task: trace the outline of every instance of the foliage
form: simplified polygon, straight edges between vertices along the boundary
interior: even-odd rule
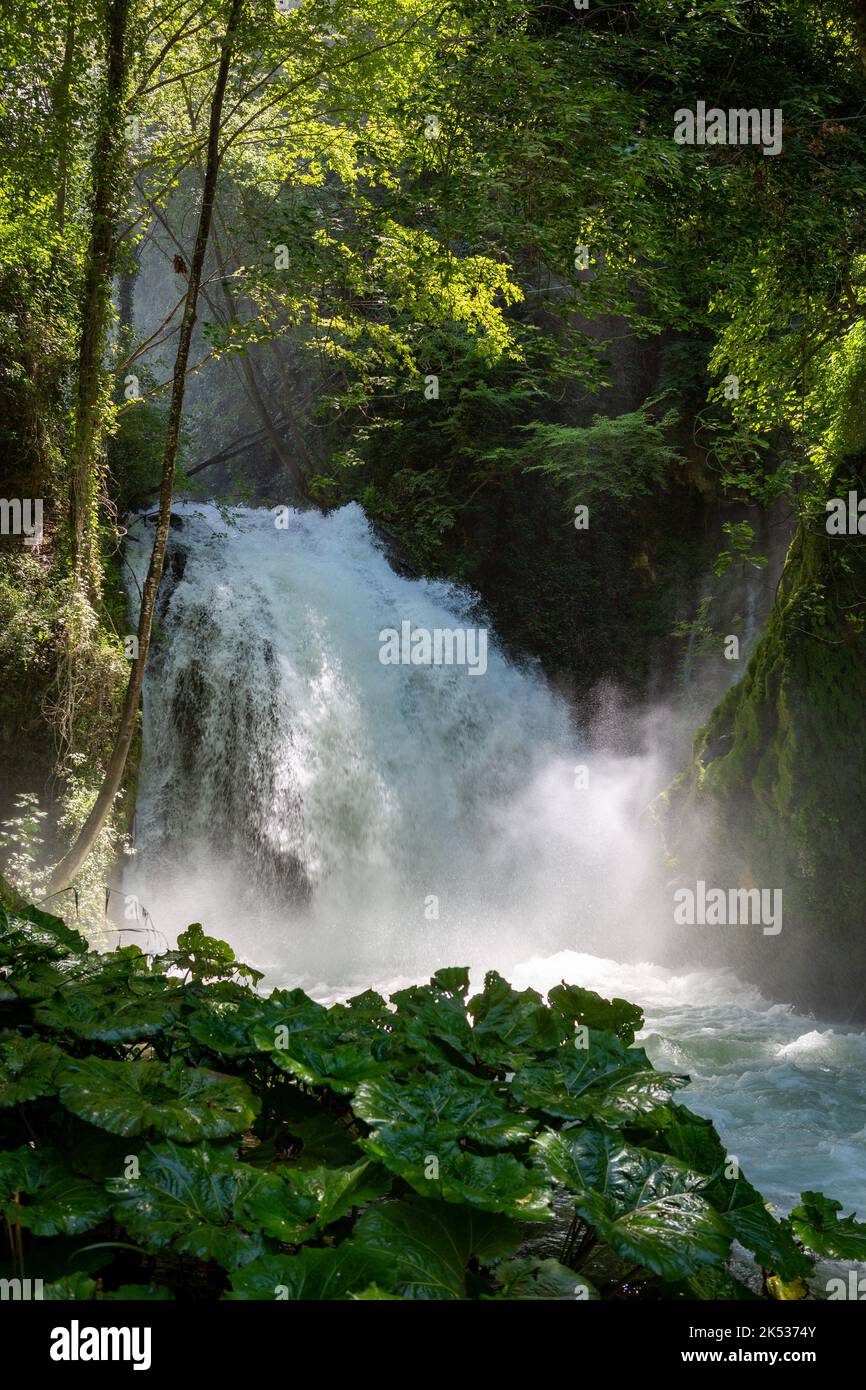
[[[29,908],[0,912],[0,1201],[6,1225],[10,1271],[47,1280],[48,1298],[203,1297],[241,1299],[588,1299],[616,1297],[625,1278],[651,1298],[750,1297],[729,1269],[734,1238],[756,1257],[755,1289],[789,1289],[813,1270],[806,1248],[844,1258],[861,1249],[864,1231],[821,1194],[806,1193],[790,1219],[777,1221],[745,1178],[734,1176],[713,1126],[672,1099],[687,1078],[655,1072],[633,1037],[643,1018],[633,1006],[563,983],[544,1000],[532,990],[516,991],[493,971],[473,996],[465,968],[447,969],[387,1000],[372,992],[324,1008],[297,989],[260,994],[229,948],[192,926],[172,952],[149,958],[132,946],[97,955],[56,917]],[[560,1240],[559,1259],[536,1254],[536,1233],[554,1231]]]
[[[648,416],[649,403],[637,411],[612,418],[597,415],[590,426],[582,428],[536,423],[526,428],[531,437],[524,450],[531,470],[540,472],[569,489],[569,505],[589,505],[601,497],[618,504],[628,504],[667,485],[673,465],[683,462],[680,455],[667,441],[666,435],[675,423],[676,413],[670,410],[658,421]]]

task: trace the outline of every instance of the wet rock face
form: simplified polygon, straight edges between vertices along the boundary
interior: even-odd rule
[[[658,805],[665,836],[680,869],[722,886],[781,889],[784,903],[783,929],[772,941],[738,931],[726,941],[720,933],[706,933],[699,944],[705,959],[725,962],[753,978],[776,997],[834,1018],[866,1018],[866,880],[862,872],[866,848],[866,646],[861,620],[866,584],[866,555],[857,537],[830,537],[819,516],[803,523],[793,543],[771,617],[744,678],[728,692],[696,739],[693,762]],[[834,494],[851,480],[865,492],[862,459],[843,467],[830,487]]]
[[[184,529],[186,524],[184,517],[172,511],[169,515],[169,524],[170,530],[179,531]],[[159,518],[159,512],[155,510],[145,514],[141,519],[144,524],[149,525],[156,526]]]

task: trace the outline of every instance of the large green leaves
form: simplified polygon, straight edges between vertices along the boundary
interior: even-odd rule
[[[26,1031],[0,1033],[0,1112],[13,1144],[0,1154],[0,1210],[28,1243],[50,1237],[41,1256],[55,1298],[149,1296],[150,1268],[109,1296],[88,1276],[107,1267],[109,1288],[118,1278],[113,1250],[139,1247],[161,1258],[168,1294],[178,1288],[169,1271],[180,1255],[198,1262],[221,1293],[228,1271],[235,1299],[465,1299],[578,1301],[600,1295],[582,1272],[519,1250],[532,1228],[571,1195],[576,1214],[602,1248],[594,1275],[602,1294],[620,1262],[642,1265],[647,1283],[667,1298],[750,1298],[726,1264],[734,1236],[772,1273],[767,1289],[801,1288],[813,1265],[793,1236],[827,1257],[866,1258],[866,1229],[819,1194],[805,1193],[790,1222],[779,1222],[727,1157],[712,1126],[672,1100],[685,1078],[655,1072],[633,1038],[640,1011],[563,983],[544,1000],[490,973],[482,993],[469,1000],[469,971],[451,968],[386,1000],[371,991],[327,1008],[296,988],[260,996],[229,948],[191,927],[175,951],[152,960],[133,947],[98,955],[55,919],[0,917],[0,968],[6,969],[10,1007]],[[120,1226],[102,1237],[89,1234],[111,1216]]]
[[[197,981],[246,979],[255,985],[262,977],[262,973],[236,960],[234,951],[229,944],[206,934],[200,923],[194,923],[178,936],[177,949],[162,956],[163,967],[171,966],[178,969]]]
[[[474,1061],[476,1044],[466,1010],[466,996],[469,980],[467,970],[444,970],[435,975],[428,986],[415,986],[397,993],[391,997],[398,1010],[397,1026],[401,1040],[420,1053],[428,1056],[434,1048],[447,1061],[461,1059],[469,1065]]]
[[[710,1122],[694,1115],[682,1107],[672,1107],[676,1120],[665,1131],[666,1148],[693,1169],[707,1175],[700,1190],[715,1209],[723,1215],[740,1243],[754,1253],[763,1267],[776,1272],[786,1281],[805,1276],[811,1272],[812,1264],[795,1243],[789,1229],[771,1214],[759,1193],[740,1173],[738,1164],[732,1162]]]
[[[521,1301],[552,1300],[558,1302],[595,1302],[599,1296],[598,1291],[582,1273],[578,1274],[555,1259],[525,1259],[508,1259],[496,1267],[496,1281],[499,1287],[498,1298],[516,1298]]]
[[[57,1033],[68,1033],[78,1038],[96,1042],[115,1043],[151,1038],[160,1034],[174,1021],[179,1005],[179,992],[158,976],[145,974],[136,968],[136,963],[120,952],[110,957],[102,974],[67,984],[36,1005],[35,1016],[39,1024]],[[133,955],[143,962],[137,950]]]
[[[514,1251],[521,1239],[520,1227],[500,1215],[469,1211],[440,1202],[423,1201],[416,1198],[373,1207],[364,1213],[355,1226],[354,1243],[358,1249],[387,1259],[391,1272],[388,1287],[406,1299],[466,1299],[470,1261],[481,1267],[491,1264]]]
[[[106,1185],[114,1197],[113,1214],[130,1235],[149,1249],[190,1254],[203,1261],[215,1260],[228,1270],[239,1268],[264,1252],[266,1246],[261,1233],[242,1224],[244,1204],[261,1180],[259,1171],[205,1144],[183,1149],[169,1142],[149,1147],[140,1162],[140,1176],[110,1180]]]
[[[817,1192],[807,1191],[801,1194],[801,1204],[794,1208],[790,1217],[791,1226],[803,1244],[819,1255],[834,1259],[866,1261],[866,1223],[857,1222],[853,1216],[839,1217],[842,1204]]]
[[[276,1028],[285,1024],[287,1012],[295,1020],[303,1020],[303,1026],[316,1023],[320,1016],[321,1006],[315,1004],[298,990],[302,1003],[292,1002],[292,996],[276,990],[268,1000],[239,991],[225,997],[214,989],[196,1003],[195,1009],[186,1022],[191,1038],[210,1051],[232,1057],[253,1055],[263,1049],[262,1044],[253,1040],[253,1028],[264,1030],[264,1035],[274,1037]]]
[[[242,1080],[199,1068],[135,1060],[116,1062],[92,1057],[67,1061],[57,1072],[58,1094],[64,1106],[82,1119],[118,1135],[135,1136],[151,1130],[172,1139],[188,1143],[202,1138],[219,1139],[247,1131],[258,1113],[259,1103]]]
[[[463,1149],[458,1141],[445,1141],[434,1151],[422,1132],[393,1127],[375,1133],[369,1140],[361,1141],[361,1147],[399,1175],[418,1192],[490,1211],[500,1212],[529,1221],[546,1220],[552,1216],[550,1186],[511,1154],[479,1155]]]
[[[81,935],[70,928],[60,919],[33,907],[13,911],[0,907],[0,964],[15,964],[19,969],[34,961],[60,959],[71,954],[86,953],[87,943]]]
[[[484,1154],[475,1150],[504,1148],[526,1140],[534,1128],[531,1122],[513,1115],[499,1096],[455,1067],[443,1072],[411,1077],[403,1084],[391,1081],[360,1086],[352,1104],[356,1114],[372,1126],[372,1134],[360,1145],[421,1193],[533,1220],[549,1217],[549,1187],[512,1153]]]
[[[412,1128],[424,1131],[432,1143],[463,1139],[491,1148],[505,1148],[528,1137],[536,1127],[531,1120],[517,1116],[490,1084],[473,1078],[455,1067],[441,1071],[416,1074],[404,1082],[387,1079],[359,1086],[352,1103],[354,1113],[375,1128]]]
[[[549,991],[548,1000],[552,1010],[570,1023],[584,1026],[591,1030],[599,1030],[612,1033],[627,1045],[633,1043],[636,1032],[643,1026],[643,1013],[638,1007],[618,998],[608,1001],[594,992],[564,982]]]
[[[552,1259],[521,1258],[507,1261],[498,1266],[495,1271],[496,1280],[500,1290],[497,1296],[503,1299],[525,1301],[597,1301],[599,1297],[598,1291],[584,1276]]]
[[[10,1033],[0,1037],[0,1109],[54,1093],[54,1076],[58,1063],[63,1055],[57,1047],[34,1038],[26,1038]]]
[[[75,1235],[92,1229],[109,1215],[110,1202],[102,1186],[71,1172],[58,1151],[37,1150],[26,1144],[17,1150],[0,1154],[0,1202],[9,1225],[19,1224],[40,1236]]]
[[[486,973],[484,991],[470,1000],[468,1009],[474,1020],[474,1042],[477,1055],[488,1062],[514,1066],[524,1057],[555,1047],[573,1029],[544,1005],[541,996],[531,989],[518,992],[495,971]]]
[[[391,1264],[388,1254],[383,1255],[372,1249],[361,1250],[352,1242],[345,1242],[338,1247],[321,1249],[305,1247],[297,1256],[266,1254],[231,1275],[233,1298],[248,1300],[309,1300],[324,1301],[345,1300],[383,1282],[386,1288]]]
[[[249,1218],[252,1226],[286,1244],[300,1244],[317,1236],[328,1226],[339,1220],[350,1211],[386,1194],[392,1182],[391,1175],[372,1162],[365,1162],[346,1168],[303,1169],[284,1165],[264,1175],[243,1203],[244,1216]]]
[[[721,1264],[729,1255],[733,1230],[698,1192],[702,1177],[676,1161],[627,1144],[613,1131],[588,1128],[544,1135],[538,1142],[539,1156],[545,1169],[574,1194],[577,1214],[624,1260],[634,1261],[667,1279],[683,1278],[708,1265]]]
[[[383,1074],[386,1069],[373,1053],[377,1044],[384,1041],[369,1033],[359,1042],[356,1023],[345,1019],[345,1010],[338,1010],[333,1018],[325,1008],[309,999],[301,990],[283,994],[280,1011],[273,1013],[267,1022],[258,1022],[251,1028],[251,1037],[256,1047],[267,1055],[278,1068],[309,1085],[326,1086],[337,1092],[351,1092],[364,1080]]]
[[[655,1110],[669,1101],[675,1089],[687,1083],[688,1078],[668,1075],[653,1071],[643,1050],[626,1047],[616,1035],[592,1029],[576,1040],[587,1045],[562,1044],[554,1054],[520,1068],[511,1082],[512,1095],[517,1102],[551,1116],[574,1119],[595,1116],[613,1124],[630,1122]]]

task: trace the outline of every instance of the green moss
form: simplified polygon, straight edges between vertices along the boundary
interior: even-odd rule
[[[669,850],[682,871],[721,885],[782,887],[784,904],[784,941],[765,951],[765,979],[774,987],[798,991],[803,1001],[863,1010],[851,965],[866,960],[866,880],[862,873],[866,843],[866,643],[862,630],[866,605],[866,545],[860,537],[828,536],[821,513],[804,517],[792,544],[772,614],[744,678],[727,693],[695,740],[691,765],[655,804]],[[829,496],[844,496],[850,487],[864,495],[862,459],[836,469]]]

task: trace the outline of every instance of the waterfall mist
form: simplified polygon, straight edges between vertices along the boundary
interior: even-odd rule
[[[566,706],[531,664],[517,665],[491,640],[485,674],[471,675],[465,666],[381,664],[379,632],[406,622],[429,630],[484,625],[471,594],[451,584],[405,578],[394,571],[359,507],[351,505],[328,516],[293,511],[281,530],[268,510],[181,507],[159,609],[159,633],[145,686],[143,755],[135,832],[136,855],[125,882],[169,937],[195,918],[275,979],[311,980],[332,987],[416,974],[455,961],[504,968],[534,950],[578,949],[633,959],[657,957],[670,912],[655,830],[639,815],[663,781],[654,756],[591,752]],[[139,585],[148,559],[150,529],[145,520],[134,529],[129,562]]]

